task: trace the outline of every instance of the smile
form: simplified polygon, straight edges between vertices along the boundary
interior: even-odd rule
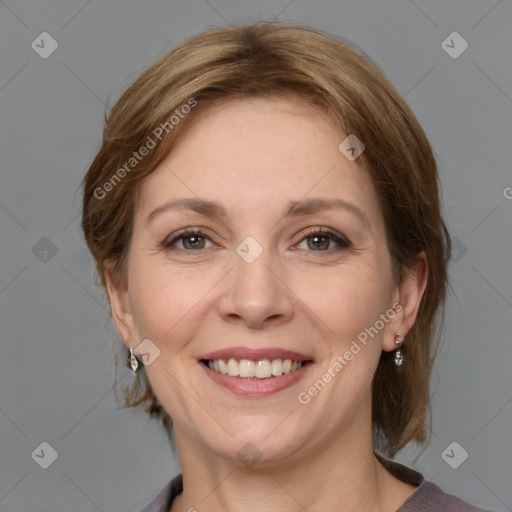
[[[221,374],[233,377],[264,379],[276,377],[299,370],[305,363],[302,361],[293,361],[290,359],[261,359],[256,361],[248,359],[244,359],[238,360],[231,358],[227,360],[219,359],[205,361],[209,368]]]
[[[273,348],[250,349],[243,347],[234,347],[227,349],[221,350],[202,355],[199,359],[200,366],[209,378],[217,385],[230,391],[235,394],[249,398],[261,398],[281,391],[297,383],[315,365],[311,356],[288,350]]]

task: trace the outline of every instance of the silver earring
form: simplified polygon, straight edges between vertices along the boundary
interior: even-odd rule
[[[398,367],[402,367],[404,362],[404,357],[403,353],[401,349],[403,345],[404,339],[399,333],[395,333],[394,338],[396,347],[394,359],[395,365]]]
[[[138,361],[134,354],[134,353],[131,341],[130,342],[130,365],[132,369],[134,375],[136,375],[138,367]]]

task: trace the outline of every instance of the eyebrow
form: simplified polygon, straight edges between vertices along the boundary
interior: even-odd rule
[[[346,211],[356,216],[370,232],[371,231],[369,219],[363,210],[354,204],[345,200],[338,198],[312,198],[295,201],[290,201],[284,211],[283,217],[297,217],[315,213],[321,210],[330,210],[334,209]],[[170,200],[154,209],[147,217],[146,224],[149,224],[154,218],[163,213],[172,210],[191,210],[203,215],[210,217],[215,217],[226,219],[227,215],[224,207],[221,203],[197,198],[181,198],[183,199]]]

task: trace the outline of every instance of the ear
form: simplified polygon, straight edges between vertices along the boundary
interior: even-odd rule
[[[128,350],[130,346],[130,340],[137,340],[137,335],[136,326],[132,309],[127,290],[122,290],[113,277],[112,266],[108,262],[105,266],[105,278],[107,286],[107,291],[112,312],[113,319],[117,329],[124,341]]]
[[[406,270],[406,274],[402,282],[398,284],[394,294],[395,298],[394,303],[395,316],[387,325],[386,333],[382,343],[382,347],[384,351],[392,351],[396,349],[394,334],[398,333],[405,339],[407,334],[412,327],[416,319],[423,294],[426,288],[428,272],[428,266],[425,252],[423,251],[418,254],[414,265]]]

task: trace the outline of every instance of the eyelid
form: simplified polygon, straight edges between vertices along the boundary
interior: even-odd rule
[[[164,237],[159,244],[160,248],[169,249],[179,240],[188,236],[199,235],[206,239],[215,245],[210,236],[206,233],[207,229],[202,227],[187,227],[170,234]]]
[[[301,243],[303,241],[307,238],[311,236],[316,235],[329,236],[333,240],[341,247],[345,248],[349,248],[353,245],[348,238],[344,235],[331,228],[320,226],[316,226],[305,229],[307,230],[301,233],[301,237],[297,244]],[[324,251],[318,251],[321,252],[326,252]]]
[[[353,245],[348,238],[342,234],[331,228],[320,226],[314,226],[308,228],[300,234],[300,239],[293,245],[298,245],[306,239],[314,235],[328,236],[342,248],[349,248]],[[208,234],[208,229],[199,226],[197,227],[190,227],[184,228],[166,236],[159,244],[160,248],[169,249],[178,241],[188,236],[199,235],[206,239],[214,245],[216,245]],[[318,251],[322,253],[326,251]]]

